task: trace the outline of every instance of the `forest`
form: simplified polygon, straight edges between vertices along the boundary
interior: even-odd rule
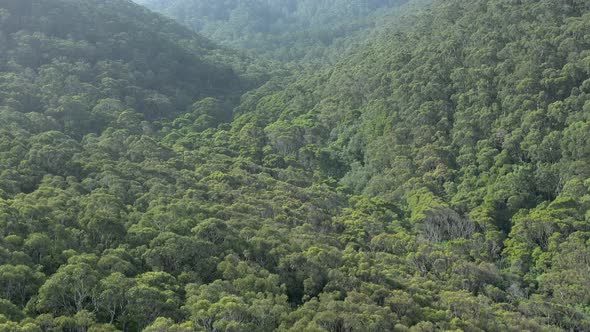
[[[590,2],[583,0],[279,0],[136,0],[0,0],[0,332],[219,332],[282,331],[287,332],[590,331]]]
[[[259,58],[273,59],[285,62],[293,62],[302,67],[314,70],[337,62],[344,54],[348,54],[361,47],[370,36],[372,31],[392,21],[391,17],[396,14],[399,7],[410,2],[406,0],[226,0],[210,1],[204,0],[134,0],[140,4],[166,15],[220,44],[237,49],[248,50]],[[428,2],[428,0],[413,1],[412,5]]]

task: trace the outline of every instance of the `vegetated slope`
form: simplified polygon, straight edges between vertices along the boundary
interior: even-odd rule
[[[248,60],[216,46],[208,40],[129,1],[50,1],[2,1],[0,26],[1,54],[1,103],[17,111],[50,116],[62,126],[80,131],[80,125],[96,131],[118,114],[113,110],[107,115],[104,110],[91,111],[102,99],[117,100],[127,107],[133,108],[150,119],[183,113],[188,105],[202,97],[213,96],[234,97],[255,86],[257,82],[238,76],[232,66],[239,67]],[[93,123],[78,123],[77,117]]]
[[[281,92],[261,98],[254,108],[247,109],[235,124],[247,123],[259,129],[248,131],[265,133],[265,144],[257,151],[263,162],[270,158],[265,151],[278,155],[269,160],[304,165],[321,175],[333,177],[352,192],[390,202],[401,202],[401,220],[413,241],[399,240],[403,231],[389,237],[365,221],[341,226],[344,231],[361,227],[353,241],[367,252],[394,252],[416,276],[411,283],[433,281],[433,289],[449,291],[435,295],[446,307],[454,328],[493,330],[509,329],[491,322],[508,318],[493,312],[504,305],[532,318],[535,324],[547,324],[566,329],[587,330],[589,293],[581,290],[588,284],[589,196],[588,144],[590,123],[590,23],[589,4],[579,1],[558,4],[550,1],[439,1],[430,12],[421,15],[410,28],[387,32],[371,47],[323,74],[301,80]],[[413,246],[398,250],[402,242]]]
[[[384,16],[393,9],[405,4],[408,0],[336,0],[328,1],[306,0],[278,0],[274,1],[246,0],[211,1],[201,0],[137,0],[137,2],[173,18],[212,39],[218,42],[231,47],[251,50],[257,54],[283,61],[296,61],[317,66],[333,63],[350,50],[362,45],[370,30],[381,24]]]
[[[78,126],[67,127],[45,115],[7,104],[0,112],[0,188],[0,327],[10,331],[429,331],[439,330],[532,331],[588,330],[588,182],[587,166],[588,106],[588,5],[580,1],[557,5],[548,1],[472,1],[444,0],[407,22],[408,27],[385,32],[371,47],[330,70],[283,87],[272,81],[245,95],[232,123],[223,122],[224,99],[202,98],[173,120],[143,121],[138,111],[120,112],[99,131],[89,132]],[[84,1],[92,11],[103,1]],[[38,70],[22,69],[33,76]],[[117,108],[107,106],[97,114]]]

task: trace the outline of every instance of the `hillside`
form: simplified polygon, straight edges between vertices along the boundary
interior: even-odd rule
[[[333,64],[355,49],[363,46],[371,31],[384,23],[397,8],[408,2],[407,0],[336,0],[328,1],[306,0],[276,0],[272,1],[254,0],[238,0],[218,1],[194,0],[136,0],[136,2],[172,18],[219,43],[233,48],[249,50],[255,54],[285,62],[292,61],[317,67]]]
[[[96,132],[110,120],[103,118],[117,114],[91,114],[87,117],[80,113],[92,113],[92,109],[103,100],[117,101],[151,119],[184,113],[188,105],[206,96],[217,96],[232,99],[261,83],[266,72],[252,73],[238,69],[251,60],[220,47],[171,21],[154,14],[128,1],[113,0],[97,2],[79,1],[12,1],[3,1],[0,24],[2,45],[0,52],[2,79],[0,101],[14,111],[50,116],[62,126],[79,129],[83,125]],[[76,123],[77,116],[93,123]]]
[[[364,221],[341,227],[362,227],[352,242],[367,252],[393,252],[393,260],[405,255],[405,266],[415,275],[414,282],[433,281],[439,300],[450,305],[446,310],[455,323],[443,328],[509,330],[508,326],[489,324],[505,314],[493,313],[500,302],[534,319],[515,330],[543,330],[542,324],[581,331],[588,329],[588,295],[585,291],[589,233],[588,140],[590,94],[589,5],[581,1],[560,5],[547,1],[480,1],[465,3],[458,1],[440,1],[406,27],[385,32],[371,46],[321,74],[305,78],[275,94],[263,96],[234,121],[238,131],[245,122],[266,135],[261,149],[263,163],[270,152],[340,184],[346,192],[394,204],[402,212],[397,216],[405,231],[394,230],[390,238],[382,229]],[[496,318],[479,318],[484,311]],[[397,252],[402,243],[413,245]],[[374,260],[384,259],[380,253],[374,253]],[[401,265],[389,261],[389,267]],[[470,300],[464,291],[475,296]]]
[[[0,85],[0,331],[179,331],[360,331],[590,331],[590,241],[590,135],[590,5],[578,0],[556,5],[554,1],[441,0],[383,30],[364,47],[331,68],[292,79],[204,39],[162,17],[124,0],[57,0],[26,2],[0,1]]]

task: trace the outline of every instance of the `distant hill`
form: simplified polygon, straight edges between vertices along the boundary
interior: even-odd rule
[[[112,114],[93,114],[92,109],[103,100],[117,101],[124,107],[132,108],[149,118],[167,117],[185,112],[188,105],[207,96],[237,97],[246,90],[254,87],[261,78],[251,73],[248,79],[233,68],[245,66],[249,59],[219,47],[208,40],[169,20],[155,14],[129,1],[116,0],[96,1],[48,1],[14,0],[1,2],[0,39],[0,61],[1,84],[0,103],[20,112],[27,113],[35,112],[52,118],[63,126],[70,126],[66,131],[78,130],[85,126],[90,130],[99,130]],[[76,117],[95,123],[77,123]],[[81,112],[90,115],[88,120]]]
[[[254,0],[237,0],[217,1],[195,0],[137,0],[137,2],[177,20],[185,25],[222,44],[235,48],[250,50],[256,54],[282,61],[295,61],[316,66],[334,63],[344,55],[364,44],[372,29],[383,23],[383,18],[394,9],[406,3],[408,0],[342,0],[328,1],[306,0],[278,0],[274,1]]]

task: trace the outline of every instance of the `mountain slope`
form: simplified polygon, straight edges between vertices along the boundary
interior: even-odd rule
[[[182,113],[192,102],[207,96],[223,96],[229,98],[239,95],[256,84],[240,77],[231,67],[247,61],[238,55],[219,48],[209,41],[128,1],[27,1],[4,1],[2,7],[1,33],[2,43],[2,104],[9,104],[16,111],[50,114],[63,125],[74,127],[93,125],[75,123],[65,124],[69,107],[80,107],[82,112],[88,112],[103,99],[115,99],[147,116],[153,118]],[[228,63],[219,63],[219,58],[225,57]]]
[[[282,143],[292,146],[288,152],[298,156],[298,150],[314,139],[323,147],[330,149],[344,165],[341,174],[348,173],[343,180],[348,186],[369,194],[386,194],[398,197],[407,178],[396,175],[384,180],[384,175],[392,170],[395,160],[409,160],[408,176],[413,177],[438,195],[452,197],[457,188],[445,188],[445,181],[463,183],[465,172],[453,173],[462,167],[481,166],[480,172],[495,172],[493,159],[498,156],[500,165],[535,164],[554,164],[581,154],[572,152],[567,144],[542,143],[543,139],[559,140],[572,124],[585,121],[585,108],[588,68],[586,5],[577,3],[560,8],[544,2],[534,2],[512,5],[485,1],[463,6],[451,1],[443,1],[434,9],[421,15],[412,28],[386,32],[369,48],[318,75],[305,78],[274,95],[264,95],[257,101],[259,106],[242,109],[244,119],[254,118],[264,126],[280,122],[297,130],[319,133],[308,137],[298,135]],[[532,188],[540,200],[556,198],[558,187],[546,188]],[[585,172],[560,167],[564,181],[578,174],[584,176]],[[540,26],[535,15],[550,18],[544,26]],[[489,153],[486,166],[478,153]],[[457,201],[473,209],[477,204],[466,201]],[[393,181],[383,188],[383,180]],[[504,13],[513,9],[512,16]]]
[[[549,317],[535,321],[581,330],[587,329],[587,296],[576,292],[586,283],[584,258],[569,256],[588,239],[588,157],[583,147],[587,145],[589,90],[589,7],[584,1],[558,5],[548,1],[479,1],[473,2],[441,1],[407,27],[387,32],[369,48],[315,77],[305,78],[275,94],[262,97],[235,120],[238,132],[244,122],[253,125],[248,131],[266,133],[256,157],[266,161],[273,154],[336,180],[354,193],[401,203],[408,226],[420,238],[443,248],[465,245],[461,263],[453,264],[431,252],[436,245],[425,246],[431,261],[420,262],[423,275],[440,284],[455,279],[449,273],[458,273],[472,283],[473,273],[481,275],[480,283],[461,286],[476,294],[489,294],[491,283],[514,301],[530,306],[531,313],[547,308]],[[499,284],[492,281],[500,270],[506,273]],[[559,310],[566,310],[568,318],[560,317]],[[478,267],[461,265],[472,260]],[[496,329],[480,323],[479,329]]]
[[[334,1],[288,0],[269,1],[251,0],[234,0],[219,2],[196,0],[136,0],[142,5],[173,18],[187,26],[222,44],[235,48],[251,50],[256,54],[282,61],[292,61],[319,66],[333,63],[356,47],[361,47],[372,29],[383,24],[388,13],[407,2],[407,0],[338,0]]]

